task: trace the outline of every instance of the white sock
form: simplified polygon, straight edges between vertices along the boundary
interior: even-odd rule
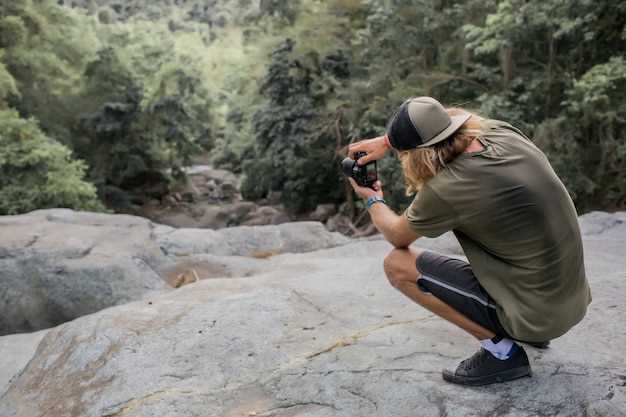
[[[514,344],[513,340],[504,338],[499,341],[500,342],[495,343],[490,339],[481,340],[480,342],[483,348],[490,352],[493,356],[499,359],[504,360],[508,359],[510,355],[511,350]]]

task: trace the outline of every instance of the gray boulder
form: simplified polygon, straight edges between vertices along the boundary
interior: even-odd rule
[[[240,201],[231,203],[215,204],[210,204],[205,201],[199,201],[201,202],[176,204],[171,206],[152,208],[149,210],[144,210],[142,214],[159,223],[173,227],[180,228],[192,228],[219,229],[229,227],[236,226],[242,223],[250,213],[254,212],[258,207],[255,203]]]
[[[0,217],[0,226],[4,232],[0,236],[0,335],[37,330],[54,326],[63,322],[115,305],[138,299],[146,293],[165,289],[166,285],[157,271],[167,259],[152,238],[153,226],[149,221],[137,217],[75,212],[70,210],[58,209],[33,212],[27,215]]]
[[[338,211],[334,204],[321,204],[316,207],[313,213],[310,214],[310,218],[316,221],[325,222]]]
[[[36,211],[26,215],[0,217],[0,226],[3,232],[0,236],[0,335],[44,329],[105,308],[139,299],[154,291],[169,290],[177,278],[171,271],[188,271],[184,264],[190,261],[177,257],[197,254],[205,256],[216,255],[249,256],[263,258],[286,252],[304,252],[347,243],[348,238],[326,231],[320,223],[298,223],[279,226],[230,228],[218,231],[203,229],[177,229],[155,224],[141,217],[80,212],[62,209]],[[199,261],[200,279],[213,277],[221,269],[211,266],[205,261]],[[246,264],[240,259],[236,264]],[[233,271],[244,271],[234,267]]]
[[[254,203],[246,201],[241,201],[230,204],[214,205],[208,205],[198,208],[202,214],[196,217],[196,224],[192,227],[199,228],[219,229],[238,225],[252,212],[259,207]]]
[[[282,224],[294,220],[295,216],[289,214],[277,200],[279,196],[271,195],[266,199],[255,202],[242,200],[239,190],[240,178],[230,171],[214,168],[208,165],[194,165],[183,169],[187,176],[185,183],[176,187],[171,194],[165,197],[163,201],[151,200],[144,204],[138,214],[153,220],[158,223],[179,228],[199,228],[218,229],[242,225],[251,226]],[[334,210],[334,205],[321,205],[316,212],[311,215],[311,220],[324,222],[328,216],[324,217],[326,212]]]
[[[277,255],[250,265],[251,277],[203,280],[176,290],[86,316],[48,331],[33,358],[0,399],[0,416],[117,416],[134,417],[163,416],[319,416],[560,416],[626,416],[626,364],[623,357],[626,284],[625,266],[626,228],[622,214],[615,214],[613,226],[585,235],[585,257],[594,300],[585,319],[567,334],[555,340],[547,351],[526,347],[534,370],[533,378],[478,388],[464,388],[442,382],[440,368],[453,366],[478,347],[471,337],[406,299],[389,285],[382,270],[382,258],[392,248],[382,240],[362,240],[330,249],[301,254]],[[594,228],[607,219],[581,218]],[[419,240],[417,246],[432,246],[433,241]],[[211,248],[206,242],[189,249]],[[440,248],[451,247],[443,238]]]
[[[260,225],[273,225],[288,222],[292,219],[282,208],[271,206],[260,206],[255,203],[247,201],[238,201],[230,203],[210,204],[206,202],[183,203],[165,209],[157,208],[151,208],[143,211],[146,216],[157,221],[162,224],[180,228],[190,228],[219,229],[241,225],[255,226]]]
[[[240,197],[238,189],[239,180],[236,175],[229,171],[214,168],[204,165],[197,165],[184,169],[185,173],[189,176],[191,182],[190,187],[194,196],[194,200],[199,200],[215,202],[232,201]]]
[[[23,369],[33,356],[40,342],[47,332],[46,330],[40,332],[25,334],[20,334],[0,337],[0,396],[5,392],[13,377],[18,374]]]
[[[163,251],[172,256],[186,256],[196,254],[231,255],[262,257],[282,253],[301,253],[350,243],[350,239],[338,233],[328,232],[320,222],[294,222],[278,225],[256,226],[242,226],[217,230],[201,229],[175,229],[164,226],[155,227],[156,239]]]
[[[579,222],[582,236],[593,238],[600,235],[602,239],[609,238],[616,236],[622,229],[623,224],[626,223],[626,212],[608,213],[604,212],[594,211],[579,217]]]
[[[249,226],[270,225],[276,225],[286,223],[291,221],[290,217],[286,212],[282,206],[257,206],[254,211],[247,214],[247,215],[241,223],[241,225]],[[316,221],[320,220],[314,219]]]

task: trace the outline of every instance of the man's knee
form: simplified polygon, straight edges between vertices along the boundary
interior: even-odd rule
[[[391,285],[397,288],[405,282],[411,282],[415,283],[419,275],[415,263],[416,256],[419,256],[419,254],[408,249],[394,249],[385,257],[383,265],[384,266],[384,270]]]

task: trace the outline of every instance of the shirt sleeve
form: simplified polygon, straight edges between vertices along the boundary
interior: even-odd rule
[[[428,185],[424,185],[405,212],[405,214],[412,229],[421,236],[429,237],[433,238],[453,229],[458,225],[458,216],[452,207],[438,196]]]

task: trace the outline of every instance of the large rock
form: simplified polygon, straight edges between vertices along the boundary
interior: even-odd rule
[[[176,257],[198,254],[267,257],[280,253],[309,251],[346,243],[348,239],[340,235],[327,232],[320,223],[307,222],[273,226],[231,228],[218,231],[202,229],[177,229],[152,223],[140,217],[79,212],[63,209],[37,211],[26,215],[0,217],[0,335],[44,329],[105,308],[139,299],[153,291],[170,289],[172,270],[183,268]],[[213,277],[213,273],[201,275],[200,278]]]
[[[283,253],[298,253],[347,244],[350,239],[338,233],[328,232],[320,222],[294,222],[278,225],[256,226],[242,226],[217,230],[201,229],[176,229],[165,226],[159,226],[155,228],[156,238],[162,250],[169,254],[177,256],[185,256],[195,254],[234,255],[260,257]]]
[[[249,226],[282,224],[294,220],[280,204],[269,205],[269,200],[262,205],[249,201],[243,201],[239,191],[239,178],[231,172],[206,165],[195,165],[184,169],[187,176],[186,184],[178,189],[165,199],[164,204],[156,200],[149,201],[142,207],[140,214],[158,223],[179,228],[199,228],[218,229],[243,225]],[[313,220],[324,221],[315,217]]]
[[[225,416],[229,417],[346,416],[613,416],[626,416],[626,364],[623,356],[626,282],[626,217],[623,212],[615,215],[595,214],[584,218],[586,263],[594,300],[584,321],[543,351],[527,347],[534,371],[533,377],[509,383],[477,388],[464,388],[442,382],[440,368],[454,365],[477,349],[474,339],[406,299],[388,284],[382,269],[382,258],[390,248],[386,242],[372,239],[310,253],[280,255],[249,264],[252,277],[203,280],[178,290],[90,315],[48,331],[32,360],[0,399],[1,417],[34,416],[56,417],[65,416]],[[417,241],[417,245],[455,248],[445,239]]]
[[[36,333],[9,335],[11,336],[0,337],[0,396],[5,392],[12,378],[20,372],[30,360],[33,356],[38,345],[47,332],[47,329]]]
[[[214,203],[228,201],[233,201],[239,197],[239,180],[236,175],[229,171],[214,168],[200,165],[187,168],[184,171],[189,177],[194,194],[194,200],[210,201]]]
[[[218,229],[236,226],[242,224],[249,215],[259,208],[256,203],[245,201],[237,201],[239,202],[220,204],[207,204],[206,202],[192,203],[184,203],[151,213],[147,213],[150,218],[162,224],[178,228],[189,228]]]
[[[166,289],[166,285],[157,271],[167,259],[152,236],[154,226],[148,221],[138,217],[75,212],[70,210],[59,209],[38,211],[26,215],[0,217],[2,232],[0,236],[0,335],[42,329],[115,305],[135,300],[151,291]]]
[[[276,225],[286,223],[292,220],[285,210],[282,206],[257,206],[254,211],[247,214],[247,215],[240,224],[248,226],[269,225]],[[312,219],[316,221],[321,221],[317,219]]]

